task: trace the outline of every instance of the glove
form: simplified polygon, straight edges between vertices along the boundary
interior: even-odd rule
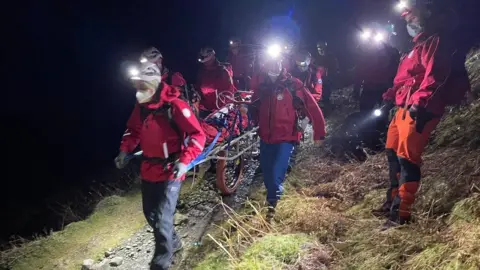
[[[414,104],[408,109],[410,117],[415,121],[415,128],[418,133],[422,133],[424,129],[426,124],[435,117],[432,113],[428,112],[424,107],[421,107],[415,104]]]
[[[179,162],[176,162],[173,168],[173,172],[175,180],[176,180],[183,176],[187,171],[187,165],[183,163]]]
[[[125,152],[121,151],[118,155],[114,160],[115,164],[118,169],[122,169],[128,164],[129,160],[127,159],[127,155],[129,155]]]

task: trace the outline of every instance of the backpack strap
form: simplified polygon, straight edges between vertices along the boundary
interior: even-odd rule
[[[171,103],[165,103],[164,105],[157,109],[152,110],[145,107],[141,107],[140,116],[143,123],[149,115],[153,115],[154,116],[159,115],[163,115],[167,116],[167,117],[169,124],[173,130],[177,133],[182,140],[183,142],[183,134],[173,118],[172,109]]]

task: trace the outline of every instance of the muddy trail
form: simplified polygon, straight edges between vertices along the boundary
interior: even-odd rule
[[[215,175],[211,173],[207,173],[203,180],[197,180],[197,183],[191,181],[191,179],[187,179],[182,188],[187,190],[188,194],[180,199],[177,206],[177,212],[175,216],[175,228],[183,243],[183,249],[176,254],[171,269],[190,269],[189,259],[202,244],[208,230],[226,218],[226,214],[222,206],[222,202],[227,206],[235,210],[241,208],[248,196],[250,191],[259,188],[263,185],[261,177],[255,177],[255,171],[259,165],[257,160],[251,159],[244,170],[244,179],[234,194],[230,196],[221,196],[215,186]],[[149,264],[152,258],[154,250],[154,241],[152,229],[147,225],[128,239],[118,246],[112,248],[105,253],[105,257],[102,261],[89,266],[84,265],[84,269],[106,270],[109,269],[125,270],[136,269],[136,270],[149,269]]]

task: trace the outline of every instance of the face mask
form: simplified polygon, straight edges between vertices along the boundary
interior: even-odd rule
[[[137,91],[136,94],[137,101],[141,104],[144,103],[149,102],[155,93],[155,91],[151,89],[144,91]]]
[[[415,37],[416,36],[423,31],[423,27],[420,25],[416,23],[410,23],[406,25],[408,33],[411,37]]]
[[[299,71],[304,72],[308,70],[308,66],[298,66]]]

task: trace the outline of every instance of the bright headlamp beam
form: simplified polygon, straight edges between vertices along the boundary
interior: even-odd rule
[[[370,38],[372,34],[371,30],[367,29],[363,31],[360,36],[363,40],[366,40]]]
[[[133,76],[138,76],[140,72],[139,71],[137,68],[133,67],[130,67],[128,71],[130,76],[135,77]]]
[[[384,40],[385,36],[381,33],[377,33],[374,38],[376,42],[380,42]]]
[[[408,7],[407,3],[405,1],[401,1],[396,5],[395,9],[400,12],[404,10]]]
[[[375,117],[378,117],[382,115],[382,111],[379,109],[375,109],[373,114],[374,114]]]
[[[274,45],[269,46],[267,50],[267,52],[270,56],[275,58],[279,56],[281,52],[281,47],[277,44],[272,44]]]
[[[146,63],[148,61],[147,58],[144,57],[140,59],[141,64],[142,63]]]

